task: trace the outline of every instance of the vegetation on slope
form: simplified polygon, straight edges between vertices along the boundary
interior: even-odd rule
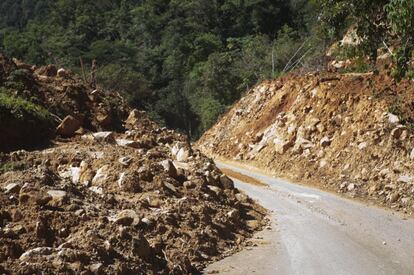
[[[108,1],[46,0],[4,0],[0,5],[0,46],[8,55],[22,59],[26,62],[40,65],[50,63],[80,71],[80,57],[88,73],[92,60],[96,59],[98,64],[97,77],[98,83],[110,89],[121,90],[134,106],[146,110],[160,122],[170,127],[180,129],[195,137],[211,126],[219,115],[245,91],[261,80],[279,74],[310,32],[316,17],[314,5],[304,0],[250,0],[246,1],[224,0],[207,1],[199,0],[172,1],[168,0],[147,1],[129,0]],[[311,48],[308,40],[301,53]]]

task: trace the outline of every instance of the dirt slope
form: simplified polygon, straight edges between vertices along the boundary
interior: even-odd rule
[[[333,191],[368,199],[411,214],[414,209],[414,162],[414,138],[413,134],[414,88],[412,81],[406,80],[396,84],[385,72],[379,75],[367,74],[310,74],[302,76],[290,75],[271,81],[266,81],[254,88],[244,97],[211,129],[198,141],[198,147],[207,155],[246,162],[275,173],[279,176],[289,178],[298,182],[315,184]]]
[[[190,149],[184,136],[159,126],[148,119],[145,113],[133,109],[125,121],[121,121],[122,114],[128,109],[116,95],[90,90],[78,78],[53,72],[53,76],[49,76],[48,70],[55,70],[49,66],[36,73],[26,68],[23,74],[35,76],[36,82],[29,98],[21,98],[66,118],[56,129],[57,138],[52,138],[48,148],[34,151],[17,150],[8,153],[0,152],[0,274],[186,274],[201,271],[205,265],[241,249],[246,239],[266,224],[266,211],[234,187],[233,182],[218,169],[212,161],[196,150]],[[5,139],[11,144],[3,144],[6,149],[26,144]],[[21,127],[29,125],[24,116],[15,118],[22,122]],[[29,106],[28,110],[33,110],[33,105],[13,105],[13,109]],[[110,117],[110,123],[100,119],[101,115]],[[118,131],[97,131],[107,127]],[[20,129],[15,128],[13,134],[23,133]],[[1,115],[0,122],[7,123],[7,119]],[[13,90],[3,82],[0,86]],[[63,133],[71,134],[63,137]]]

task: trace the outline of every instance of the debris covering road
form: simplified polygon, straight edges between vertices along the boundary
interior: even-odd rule
[[[212,265],[205,270],[206,274],[216,273],[221,274],[361,274],[414,274],[414,221],[393,212],[366,205],[315,189],[290,183],[244,169],[221,163],[218,167],[232,170],[239,173],[245,174],[270,185],[266,187],[248,184],[235,180],[236,186],[272,212],[271,216],[272,228],[258,233],[251,241],[252,247]]]

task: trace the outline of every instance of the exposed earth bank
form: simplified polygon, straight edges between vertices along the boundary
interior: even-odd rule
[[[397,83],[385,72],[378,74],[340,74],[334,73],[298,75],[291,74],[271,81],[265,81],[250,91],[199,140],[197,146],[209,156],[237,161],[255,166],[277,175],[298,182],[311,184],[350,196],[373,200],[379,204],[410,214],[414,211],[414,137],[413,133],[414,89],[412,80],[404,80]]]

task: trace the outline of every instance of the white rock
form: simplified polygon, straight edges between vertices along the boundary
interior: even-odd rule
[[[36,257],[46,256],[52,254],[54,250],[52,248],[48,247],[36,247],[38,248],[31,249],[22,254],[19,259],[22,261],[29,261]]]
[[[70,169],[70,173],[72,180],[72,181],[74,184],[78,184],[80,180],[81,170],[81,168],[79,167],[71,167]]]
[[[132,158],[128,157],[122,157],[118,159],[118,162],[122,164],[124,166],[129,166],[132,160]]]
[[[413,160],[414,160],[414,147],[411,151],[410,155],[410,159]]]
[[[113,142],[114,140],[114,133],[110,131],[103,131],[105,132],[101,132],[93,133],[92,135],[94,140],[100,142],[104,142],[102,141],[109,142]]]
[[[320,161],[319,166],[320,168],[324,168],[328,163],[327,161],[323,159],[323,160]]]
[[[354,190],[355,188],[355,184],[351,183],[347,186],[347,190],[350,191]]]
[[[11,183],[9,184],[2,189],[4,189],[4,193],[6,194],[15,193],[19,193],[19,192],[21,188],[21,184],[17,183]]]
[[[61,77],[65,77],[66,75],[66,70],[62,68],[60,68],[57,72],[57,76]]]
[[[273,140],[275,147],[275,151],[280,154],[284,154],[292,145],[293,147],[293,142],[289,141],[290,140],[285,140],[279,137],[277,137]]]
[[[122,187],[124,183],[126,173],[124,172],[122,173],[121,173],[119,177],[118,182],[117,182],[119,187],[122,188]]]
[[[93,187],[89,187],[89,190],[97,194],[102,195],[103,195],[103,188],[95,186],[91,186]]]
[[[188,160],[189,156],[189,151],[182,147],[178,152],[176,156],[177,161],[184,162]]]
[[[92,180],[92,184],[94,185],[98,185],[99,186],[104,184],[108,178],[108,173],[107,175],[108,167],[109,166],[105,165],[104,166],[97,170],[96,174],[95,175]]]
[[[392,124],[396,124],[400,122],[400,120],[398,116],[391,113],[387,113],[385,114],[388,119],[388,122]]]
[[[406,183],[412,183],[413,181],[413,177],[408,175],[401,175],[398,179],[399,182]]]
[[[60,190],[51,190],[47,191],[48,194],[49,195],[54,199],[62,199],[66,197],[67,196],[67,192]]]
[[[140,145],[139,142],[133,140],[121,139],[116,139],[116,142],[118,146],[129,147],[138,149],[139,147],[140,149]]]
[[[367,142],[362,142],[358,144],[358,148],[361,150],[365,149],[368,145]]]

